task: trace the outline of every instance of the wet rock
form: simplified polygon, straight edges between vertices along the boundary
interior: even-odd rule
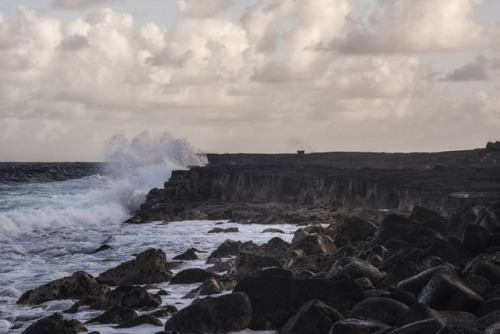
[[[376,285],[381,281],[384,276],[378,269],[366,262],[354,257],[348,257],[341,259],[337,260],[332,266],[329,272],[328,277],[330,279],[337,276],[345,276],[354,279],[366,277]]]
[[[481,276],[486,278],[490,283],[492,285],[500,284],[500,270],[499,266],[490,262],[483,260],[478,259],[473,261],[465,268],[463,273],[466,275],[472,274]]]
[[[376,320],[364,319],[357,319],[349,318],[335,322],[330,331],[329,334],[367,334],[390,329],[392,327],[382,322]]]
[[[106,311],[102,314],[87,321],[86,323],[92,323],[115,324],[120,324],[124,322],[128,321],[137,317],[137,313],[132,309],[118,305]]]
[[[476,293],[465,284],[461,280],[454,271],[448,268],[436,272],[427,284],[421,291],[418,298],[419,302],[426,304],[430,307],[439,310],[445,310],[468,311],[473,312],[484,302],[483,298]]]
[[[254,275],[256,272],[265,268],[274,267],[281,268],[281,262],[273,257],[253,255],[253,254],[242,252],[236,257],[235,262],[230,274],[231,277],[238,279]]]
[[[85,297],[93,295],[93,290],[100,285],[93,276],[83,271],[79,271],[74,273],[70,276],[55,280],[32,290],[27,291],[23,294],[21,296],[17,302],[19,304],[40,304],[51,300],[72,299],[84,299]]]
[[[170,271],[170,267],[166,260],[166,256],[165,252],[159,249],[149,249],[136,256],[136,259],[125,262],[99,275],[97,279],[99,282],[110,285],[122,285],[145,284],[164,282],[170,280],[172,277],[172,272]]]
[[[494,213],[487,209],[482,212],[481,213],[475,223],[485,228],[488,232],[492,233],[499,230],[500,228],[500,222],[499,222],[497,217]]]
[[[181,260],[183,261],[194,260],[198,259],[196,252],[200,252],[198,250],[194,248],[191,248],[187,250],[183,253],[174,257],[173,260]]]
[[[221,244],[210,254],[209,259],[216,258],[226,258],[238,255],[242,250],[243,245],[241,241],[235,241],[228,239]]]
[[[401,256],[397,256],[396,261],[390,268],[388,272],[383,281],[383,284],[396,286],[399,282],[403,280],[413,276],[417,274],[417,271]]]
[[[416,303],[411,305],[409,309],[400,319],[396,325],[399,327],[416,322],[428,319],[434,318],[445,324],[451,321],[458,320],[472,319],[476,317],[472,314],[467,312],[455,311],[439,311],[432,309],[426,305],[421,303]]]
[[[420,206],[415,206],[412,210],[411,215],[410,213],[409,219],[418,223],[423,224],[430,221],[444,221],[444,217],[443,217],[437,212],[428,208],[427,208]]]
[[[217,227],[211,230],[207,232],[209,233],[234,233],[239,232],[239,229],[236,227],[222,228]]]
[[[446,265],[439,266],[433,267],[422,272],[416,275],[399,282],[397,287],[404,290],[408,291],[416,295],[418,295],[421,290],[429,281],[433,277],[435,273],[439,272],[448,268]]]
[[[210,278],[218,278],[219,276],[218,274],[199,268],[190,268],[179,272],[171,279],[170,284],[184,284],[201,283]]]
[[[199,295],[209,295],[218,294],[222,293],[222,289],[218,283],[214,278],[209,278],[200,286],[199,291]]]
[[[145,324],[154,325],[152,326],[162,327],[163,323],[156,317],[150,314],[144,314],[135,318],[120,324],[114,328],[130,328]]]
[[[148,308],[155,308],[162,304],[161,297],[150,293],[142,287],[134,286],[120,286],[96,300],[91,306],[92,309],[109,309],[116,306],[122,306],[133,309]]]
[[[47,317],[39,320],[30,326],[21,333],[24,334],[72,334],[80,332],[87,332],[87,328],[83,324],[76,320],[65,320],[62,315],[57,313]]]
[[[444,323],[439,320],[440,319],[431,318],[411,323],[390,332],[390,334],[419,334],[421,333],[432,334],[436,333],[444,327]]]
[[[152,315],[159,318],[162,317],[168,317],[173,315],[174,313],[178,312],[178,308],[173,305],[168,305],[164,306],[159,310],[152,312],[151,315]]]
[[[231,259],[224,261],[222,261],[218,259],[215,258],[209,261],[213,264],[211,267],[207,268],[208,271],[215,272],[224,272],[228,271],[232,269],[234,265],[234,261],[235,260]]]
[[[338,226],[338,232],[335,236],[335,244],[339,247],[343,246],[352,242],[360,241],[365,240],[373,235],[376,229],[375,225],[365,220],[358,217],[349,218]]]
[[[92,251],[91,250],[91,254],[95,254],[99,252],[107,250],[112,249],[112,247],[106,244],[101,245],[99,248],[98,248]]]
[[[485,277],[477,275],[470,275],[468,276],[463,278],[463,282],[468,286],[475,292],[480,295],[481,295],[486,291],[492,287],[491,284]]]
[[[304,333],[317,334],[328,333],[330,329],[335,322],[344,318],[338,311],[322,302],[316,299],[306,303],[300,308],[299,312],[288,320],[278,333],[283,334],[295,334]]]
[[[380,226],[377,232],[373,238],[371,243],[374,245],[379,244],[384,245],[388,241],[394,239],[411,231],[419,227],[418,224],[407,218],[403,216],[395,214],[388,214],[382,221]]]
[[[398,301],[389,298],[373,297],[364,300],[357,304],[349,315],[350,318],[370,319],[377,320],[390,325],[395,325],[402,316],[409,310],[408,306]]]
[[[258,330],[281,328],[288,319],[297,313],[300,308],[307,302],[314,299],[319,299],[327,305],[336,309],[343,314],[348,313],[352,308],[355,305],[364,298],[363,291],[354,281],[350,280],[329,281],[323,280],[300,280],[272,277],[263,278],[246,278],[239,281],[233,291],[238,291],[245,292],[248,296],[252,305],[253,315],[252,321],[249,326],[251,329]]]
[[[267,228],[262,231],[262,233],[277,233],[284,234],[285,232],[283,230],[275,228]]]
[[[198,302],[187,307],[174,314],[165,324],[165,331],[177,331],[183,333],[225,333],[245,329],[249,324],[252,318],[252,309],[248,297],[243,293],[233,293],[214,298],[206,298],[198,301]]]
[[[478,318],[462,320],[457,320],[449,322],[448,325],[467,328],[483,331],[490,326],[500,321],[500,309]]]
[[[454,325],[447,325],[441,329],[437,334],[484,334],[484,331],[474,329],[470,328],[462,327]]]
[[[319,234],[308,234],[308,232],[304,231],[305,235],[301,235],[296,238],[294,236],[294,240],[291,245],[291,249],[299,249],[303,250],[306,255],[313,255],[331,253],[336,250],[336,247],[331,239],[327,236]]]
[[[286,269],[280,268],[264,268],[266,269],[258,270],[255,272],[254,277],[276,277],[287,278],[291,279],[294,278],[294,273],[291,271]]]
[[[470,224],[465,227],[462,237],[462,243],[465,248],[473,254],[478,254],[485,251],[488,246],[489,238],[490,238],[490,234],[486,228],[480,225]]]
[[[427,248],[420,254],[417,260],[422,260],[428,257],[432,256],[436,256],[440,258],[444,261],[449,262],[453,264],[459,264],[466,261],[466,259],[470,257],[470,254],[466,250],[462,248],[460,242],[456,243],[452,241],[454,239],[437,239]]]

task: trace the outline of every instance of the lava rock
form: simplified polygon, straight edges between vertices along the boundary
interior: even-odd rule
[[[222,228],[217,227],[211,230],[207,232],[209,233],[234,233],[239,232],[239,229],[236,227]]]
[[[488,246],[490,236],[490,232],[484,227],[480,225],[468,224],[465,229],[462,236],[462,243],[465,248],[474,254],[478,254],[485,251]]]
[[[264,245],[264,253],[266,256],[270,256],[274,257],[279,258],[290,248],[290,243],[289,243],[278,237],[275,237],[270,240]]]
[[[137,317],[123,323],[122,323],[114,328],[130,328],[138,326],[144,324],[149,324],[154,326],[161,327],[163,326],[163,323],[156,317],[150,314],[144,314]]]
[[[178,308],[173,305],[168,305],[164,306],[159,310],[152,312],[151,315],[152,315],[159,318],[162,317],[169,317],[173,315],[174,313],[178,312]]]
[[[199,295],[209,295],[218,294],[222,293],[222,289],[218,283],[214,278],[208,278],[199,288]]]
[[[465,268],[463,273],[466,275],[472,274],[477,275],[484,277],[489,281],[491,285],[495,285],[500,283],[500,268],[496,265],[490,262],[483,260],[478,259],[473,261]]]
[[[182,254],[178,255],[173,258],[173,260],[183,260],[181,261],[190,260],[194,260],[198,259],[198,257],[196,253],[198,250],[194,248],[191,248],[187,250]]]
[[[329,334],[368,334],[391,329],[391,326],[382,322],[376,320],[364,319],[359,319],[350,318],[341,320],[334,323],[330,330]]]
[[[170,284],[184,284],[201,283],[210,278],[216,278],[221,277],[217,274],[200,268],[190,268],[179,272],[171,279]]]
[[[246,294],[242,293],[234,293],[214,298],[206,298],[198,301],[198,302],[187,307],[174,314],[165,324],[165,331],[177,331],[183,333],[224,333],[241,330],[247,328],[252,318],[252,308],[249,300]]]
[[[62,315],[57,313],[47,317],[39,320],[30,326],[21,333],[24,334],[72,334],[80,332],[88,332],[87,328],[83,324],[76,320],[65,320]]]
[[[357,304],[349,315],[350,318],[356,318],[377,320],[390,325],[395,325],[402,316],[409,310],[408,306],[398,301],[389,298],[373,297],[364,300]]]
[[[137,313],[133,309],[125,307],[118,305],[106,311],[102,314],[87,321],[86,323],[94,323],[96,322],[106,324],[120,324],[127,321],[131,320],[137,317]]]
[[[336,249],[336,247],[331,239],[327,236],[320,234],[310,234],[304,231],[307,235],[297,238],[294,237],[294,241],[292,241],[291,249],[299,249],[303,250],[306,255],[313,255],[331,253]]]
[[[283,230],[275,228],[267,228],[262,231],[262,233],[277,233],[284,234],[285,232]]]
[[[384,276],[378,269],[366,262],[354,257],[346,257],[336,261],[332,266],[327,277],[331,279],[337,276],[345,276],[354,279],[365,277],[369,278],[372,283],[376,285],[382,280]]]
[[[353,242],[365,240],[373,235],[376,230],[376,226],[373,224],[365,220],[358,217],[350,217],[345,221],[338,226],[338,232],[335,236],[335,244],[340,247]]]
[[[371,242],[373,246],[379,244],[384,245],[388,241],[398,237],[407,233],[419,227],[418,224],[407,218],[403,216],[395,214],[388,214],[382,221],[380,226],[377,232]]]
[[[281,262],[273,257],[264,256],[260,256],[252,254],[246,252],[242,252],[236,257],[234,265],[229,275],[234,278],[239,279],[246,277],[255,275],[256,272],[265,268],[274,267],[281,268]]]
[[[137,255],[135,260],[125,262],[99,275],[97,279],[99,282],[110,285],[122,285],[145,284],[164,282],[170,280],[172,277],[172,272],[170,271],[170,267],[166,260],[166,256],[165,252],[159,249],[149,249]]]
[[[316,280],[299,280],[274,277],[259,277],[257,278],[246,278],[239,281],[233,291],[236,292],[240,291],[245,292],[248,296],[252,305],[253,315],[252,321],[248,327],[254,330],[260,330],[281,328],[289,318],[296,314],[303,305],[310,300],[317,299],[334,308],[343,314],[348,313],[352,308],[355,305],[364,298],[363,292],[360,286],[356,284],[353,280],[340,280],[336,281]]]
[[[227,258],[229,257],[238,255],[242,250],[243,245],[241,241],[235,241],[228,239],[221,244],[210,254],[209,259],[216,258]]]
[[[439,320],[440,319],[431,318],[427,319],[408,324],[404,326],[390,332],[389,334],[417,334],[424,333],[431,334],[436,333],[444,327],[444,323]]]
[[[120,286],[96,300],[91,306],[92,309],[109,309],[118,306],[122,306],[133,309],[148,308],[155,308],[162,304],[161,297],[150,293],[144,288],[136,286]]]
[[[319,300],[315,299],[304,304],[300,309],[298,313],[289,319],[281,329],[279,333],[282,334],[296,334],[303,333],[318,334],[327,333],[335,322],[344,318],[338,311],[322,302]]]
[[[20,304],[40,304],[51,300],[72,299],[78,299],[80,300],[92,295],[95,288],[99,286],[99,284],[93,276],[83,271],[79,271],[74,273],[70,276],[55,280],[32,290],[29,290],[22,294],[17,303]]]

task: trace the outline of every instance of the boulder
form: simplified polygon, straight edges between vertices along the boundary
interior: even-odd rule
[[[477,308],[484,302],[483,298],[476,293],[459,278],[454,271],[446,267],[445,269],[437,271],[426,285],[420,292],[418,297],[418,301],[425,304],[434,309],[439,310],[468,311],[474,313]]]
[[[137,255],[135,260],[125,262],[99,275],[97,281],[110,285],[122,285],[145,284],[164,282],[170,280],[172,277],[172,272],[170,271],[170,267],[166,260],[166,256],[165,252],[159,249],[149,249]]]
[[[152,326],[162,327],[163,325],[162,321],[161,321],[156,317],[150,314],[144,314],[139,316],[122,323],[115,327],[116,328],[130,328],[145,324],[154,325]]]
[[[304,333],[317,334],[328,333],[330,329],[335,322],[344,318],[338,311],[322,302],[316,299],[306,303],[300,308],[299,312],[288,320],[278,333],[283,334],[297,334]]]
[[[281,268],[281,262],[274,257],[264,256],[260,256],[252,254],[246,252],[242,252],[236,257],[234,265],[229,275],[234,278],[239,279],[250,276],[255,275],[256,272],[265,268],[274,267]]]
[[[444,323],[439,320],[440,319],[431,318],[427,319],[408,324],[404,326],[394,330],[389,333],[392,334],[419,334],[421,333],[432,334],[436,333],[444,327]]]
[[[79,271],[74,273],[70,276],[55,280],[32,290],[27,291],[23,294],[21,296],[17,302],[19,304],[40,304],[51,300],[72,299],[84,299],[85,297],[93,295],[93,290],[99,286],[99,284],[93,276],[83,271]]]
[[[490,232],[484,227],[480,225],[472,224],[468,224],[465,228],[462,237],[462,243],[465,248],[473,254],[478,254],[485,251],[488,246],[490,236]]]
[[[451,321],[458,320],[462,320],[476,318],[473,314],[467,312],[455,311],[439,311],[432,309],[428,306],[424,304],[420,303],[416,303],[411,305],[409,309],[400,319],[396,325],[399,327],[407,325],[416,322],[424,320],[433,318],[438,319],[441,323],[445,324]]]
[[[133,309],[148,308],[154,308],[160,306],[162,301],[160,296],[149,293],[146,289],[136,286],[120,286],[107,294],[99,298],[91,305],[91,309],[109,309],[118,306],[122,306]]]
[[[218,282],[213,278],[208,278],[199,288],[199,295],[209,295],[218,294],[222,293],[222,289]]]
[[[87,328],[81,323],[77,320],[65,320],[62,315],[57,313],[48,317],[40,319],[23,331],[22,334],[74,334],[80,332],[87,332]]]
[[[417,223],[403,216],[395,214],[388,214],[382,221],[380,226],[377,232],[371,242],[373,246],[379,244],[384,245],[388,241],[398,237],[407,233],[419,227]]]
[[[466,250],[462,248],[461,244],[453,238],[446,239],[438,239],[432,242],[430,246],[425,249],[418,257],[417,260],[419,261],[423,260],[428,257],[432,256],[441,258],[444,261],[449,262],[453,264],[460,264],[466,261],[466,259],[470,257],[470,254]]]
[[[275,228],[267,228],[262,231],[262,233],[277,233],[284,234],[285,232],[283,230]]]
[[[221,277],[217,274],[200,268],[190,268],[181,271],[171,278],[170,284],[184,284],[201,283],[210,278],[216,278]]]
[[[278,237],[275,237],[270,240],[264,245],[264,255],[279,258],[290,248],[290,243],[287,242]]]
[[[364,319],[357,319],[350,318],[341,320],[334,323],[330,330],[329,334],[367,334],[387,330],[388,330],[392,327],[387,324],[376,320]]]
[[[389,298],[377,297],[372,297],[364,300],[357,304],[349,315],[349,318],[356,318],[377,320],[390,325],[395,325],[404,314],[409,310],[408,306],[398,301]]]
[[[375,286],[383,279],[384,275],[376,268],[370,264],[355,257],[346,257],[336,261],[332,266],[327,277],[331,279],[337,276],[345,276],[354,279],[365,277],[369,278]]]
[[[317,299],[334,308],[343,314],[349,313],[353,306],[364,298],[362,288],[352,280],[345,279],[336,281],[318,280],[299,280],[276,277],[257,277],[255,278],[246,278],[239,281],[235,287],[234,292],[245,292],[248,296],[252,305],[253,315],[252,321],[249,326],[251,329],[258,330],[281,328],[289,318],[296,314],[303,305],[310,300]]]
[[[343,246],[352,242],[360,241],[365,240],[373,235],[376,230],[376,226],[373,224],[365,220],[358,217],[352,217],[348,218],[338,226],[338,230],[335,236],[335,244],[339,247]]]
[[[444,217],[443,217],[437,212],[428,208],[423,207],[418,205],[413,208],[409,217],[408,216],[409,219],[418,223],[423,224],[430,221],[444,221]]]
[[[331,253],[337,249],[333,242],[328,236],[320,234],[310,234],[299,238],[295,242],[295,238],[291,245],[291,249],[299,249],[303,250],[306,255],[313,255]]]
[[[86,323],[94,323],[96,322],[106,324],[120,324],[127,321],[131,320],[137,317],[137,313],[132,309],[118,305],[107,310],[102,314],[87,321]]]
[[[239,229],[236,227],[234,227],[224,228],[217,227],[213,229],[207,232],[210,233],[234,233],[239,232]]]
[[[226,258],[238,255],[242,250],[243,244],[239,241],[235,241],[228,239],[221,244],[210,254],[209,259],[216,258]]]
[[[449,325],[477,330],[484,331],[490,326],[496,323],[500,322],[500,309],[478,318],[451,321],[447,324]]]
[[[178,308],[173,305],[168,305],[164,306],[160,309],[151,313],[151,315],[152,315],[159,318],[162,317],[169,317],[173,315],[174,313],[178,312]]]
[[[252,318],[252,309],[248,297],[243,293],[233,293],[214,298],[205,298],[181,310],[173,315],[165,324],[165,331],[175,331],[183,333],[226,333],[232,331],[238,331],[247,328]]]
[[[181,260],[183,261],[194,260],[198,259],[196,252],[198,252],[198,250],[194,248],[190,248],[183,253],[174,257],[173,260]]]

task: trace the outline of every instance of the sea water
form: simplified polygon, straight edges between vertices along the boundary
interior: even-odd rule
[[[133,259],[134,255],[150,248],[159,248],[166,252],[168,260],[190,248],[195,248],[206,253],[198,253],[199,260],[185,262],[173,272],[193,267],[208,267],[205,262],[210,253],[226,239],[264,243],[276,236],[290,242],[297,227],[290,225],[273,226],[283,230],[285,234],[263,233],[264,225],[241,225],[223,221],[223,227],[238,227],[239,232],[223,234],[206,233],[221,222],[211,221],[156,222],[139,225],[122,224],[142,202],[150,188],[162,187],[173,169],[184,168],[188,165],[203,164],[203,157],[189,149],[188,145],[182,142],[167,140],[157,147],[148,143],[149,138],[141,138],[130,141],[118,138],[111,153],[113,164],[71,163],[31,163],[0,163],[0,333],[20,333],[36,320],[67,309],[76,301],[64,300],[47,302],[40,305],[19,305],[15,303],[25,291],[82,270],[95,276],[126,261]],[[192,300],[181,298],[197,285],[172,285],[161,283],[156,287],[168,291],[170,295],[162,297],[163,305],[172,304],[180,309],[190,304]],[[149,325],[143,325],[129,329],[115,329],[110,325],[88,324],[88,330],[104,333],[154,333],[163,329]],[[77,319],[84,322],[104,312],[83,307],[77,314],[63,314],[66,319]],[[111,246],[109,250],[93,253],[103,244]],[[168,318],[160,318],[164,323]]]

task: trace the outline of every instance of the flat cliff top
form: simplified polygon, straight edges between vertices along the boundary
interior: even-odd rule
[[[491,151],[484,149],[476,149],[472,150],[454,151],[430,153],[382,153],[360,152],[332,152],[297,154],[247,154],[243,153],[231,154],[207,154],[208,161],[210,166],[233,165],[255,165],[310,166],[354,169],[365,168],[388,169],[431,169],[437,166],[464,167],[478,167],[482,168],[495,167],[500,167],[500,151]]]

